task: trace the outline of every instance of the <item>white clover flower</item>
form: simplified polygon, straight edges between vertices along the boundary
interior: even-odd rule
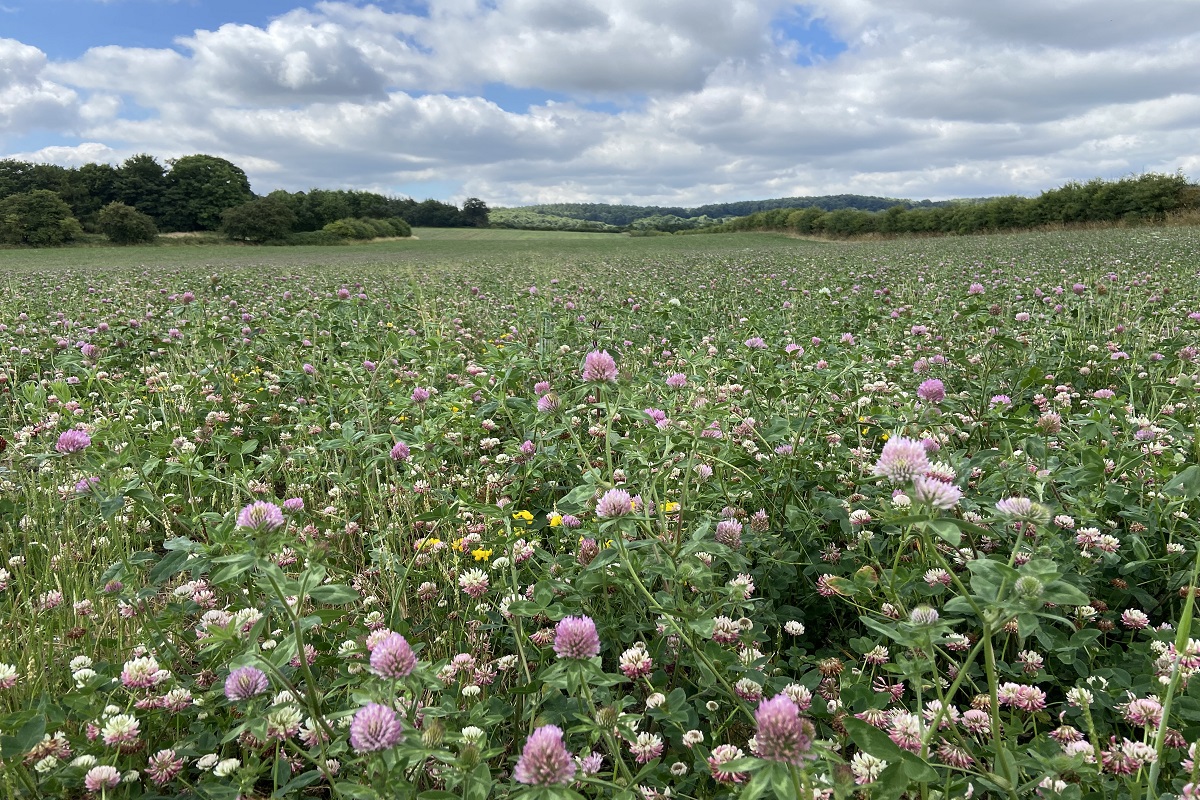
[[[237,770],[241,765],[241,761],[236,758],[226,758],[218,762],[213,769],[213,774],[218,777],[227,777]]]

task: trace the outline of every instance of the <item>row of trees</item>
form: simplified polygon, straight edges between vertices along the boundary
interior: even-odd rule
[[[0,159],[0,243],[45,246],[68,242],[85,232],[104,233],[116,242],[152,241],[159,231],[224,231],[232,237],[246,241],[281,241],[293,234],[322,231],[332,223],[345,220],[400,220],[407,226],[442,227],[487,227],[489,208],[478,198],[467,199],[462,208],[432,199],[422,201],[362,191],[312,189],[308,192],[274,191],[265,198],[254,195],[244,170],[223,158],[201,154],[160,162],[152,155],[138,154],[118,165],[92,163],[75,168]],[[247,228],[246,217],[257,214],[262,218]],[[230,227],[226,227],[227,216],[238,208]]]
[[[672,231],[703,227],[714,218],[718,220],[778,209],[791,209],[813,206],[829,211],[844,209],[854,209],[866,211],[881,211],[897,205],[913,208],[941,206],[945,202],[899,200],[894,198],[843,194],[820,196],[793,197],[711,204],[695,207],[669,207],[582,203],[545,204],[523,207],[522,211],[601,223],[620,228],[665,230]],[[647,218],[661,220],[662,228],[646,222]]]
[[[1200,208],[1200,187],[1190,183],[1182,173],[1169,174],[1150,173],[1113,181],[1095,179],[1086,183],[1072,182],[1032,198],[1010,196],[974,201],[958,201],[939,207],[913,207],[897,205],[879,213],[847,209],[829,211],[816,207],[771,210],[746,216],[706,230],[716,232],[767,230],[845,238],[870,234],[972,234],[1057,225],[1161,222],[1173,213]]]

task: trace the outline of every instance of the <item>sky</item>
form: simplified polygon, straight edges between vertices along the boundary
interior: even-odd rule
[[[200,152],[225,158],[246,170],[255,193],[343,187],[453,202],[477,196],[493,207],[556,202],[590,202],[692,206],[737,200],[847,193],[918,199],[1034,194],[1070,181],[1179,170],[1200,180],[1200,0],[384,0],[373,3],[281,0],[0,0],[0,157],[73,166],[149,153],[163,160]]]

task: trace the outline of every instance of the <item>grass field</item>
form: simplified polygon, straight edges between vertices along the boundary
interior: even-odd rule
[[[0,795],[15,797],[389,798],[1066,797],[1155,798],[1194,792],[1200,717],[1200,640],[1191,627],[1199,566],[1200,229],[1180,227],[832,244],[761,234],[661,237],[481,230],[416,230],[416,240],[321,248],[195,246],[0,251]]]

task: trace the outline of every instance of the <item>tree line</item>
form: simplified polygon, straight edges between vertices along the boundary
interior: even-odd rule
[[[91,163],[75,168],[0,159],[0,244],[50,246],[68,243],[88,233],[101,233],[120,244],[153,241],[159,232],[221,231],[231,239],[257,243],[290,241],[316,243],[410,234],[412,227],[487,227],[489,209],[484,201],[471,197],[461,207],[431,199],[422,201],[362,191],[313,189],[307,192],[274,191],[262,197],[255,194],[243,169],[225,159],[201,153],[161,162],[149,154],[137,154],[118,165]]]
[[[944,205],[949,201],[914,201],[863,195],[841,194],[820,196],[792,197],[710,204],[694,207],[679,207],[645,206],[591,203],[569,203],[543,204],[521,207],[520,211],[554,217],[562,217],[600,223],[610,226],[634,229],[655,227],[644,222],[649,219],[659,219],[665,227],[655,228],[659,230],[682,230],[704,226],[723,219],[779,209],[791,209],[813,206],[829,211],[844,209],[854,209],[866,211],[881,211],[897,205],[912,208],[934,207]]]
[[[1061,225],[1125,223],[1134,224],[1162,222],[1175,213],[1200,209],[1200,186],[1191,183],[1179,172],[1172,174],[1150,173],[1109,181],[1096,178],[1085,183],[1071,182],[1033,198],[1008,196],[978,200],[950,202],[940,206],[920,207],[898,204],[881,211],[865,211],[847,208],[830,211],[813,205],[803,208],[780,208],[752,214],[703,230],[707,232],[773,231],[843,238],[874,234],[899,235],[983,233]]]

